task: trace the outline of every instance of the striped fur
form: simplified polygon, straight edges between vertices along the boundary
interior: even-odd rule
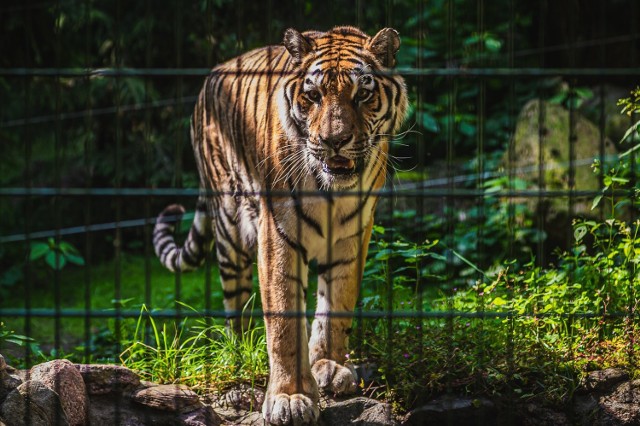
[[[282,46],[271,46],[254,50],[212,69],[200,93],[191,122],[191,134],[202,190],[191,230],[182,248],[173,239],[174,223],[184,210],[174,204],[163,211],[154,230],[154,245],[161,262],[172,271],[187,271],[200,266],[214,242],[228,314],[235,319],[252,292],[252,263],[257,251],[259,282],[265,318],[271,375],[263,409],[264,419],[273,424],[311,424],[318,418],[318,388],[335,393],[349,393],[355,390],[355,376],[345,357],[351,322],[349,315],[330,315],[334,312],[351,313],[355,306],[377,199],[375,192],[384,185],[389,140],[403,122],[407,107],[407,94],[402,78],[390,72],[401,40],[393,29],[386,28],[371,38],[354,27],[338,27],[325,33],[286,31]],[[309,339],[304,315],[291,314],[306,311],[307,273],[310,260],[317,259],[319,277],[316,312]]]

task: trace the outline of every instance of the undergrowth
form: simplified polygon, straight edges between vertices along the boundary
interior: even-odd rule
[[[143,305],[135,330],[132,342],[120,356],[122,363],[139,374],[143,379],[155,382],[187,385],[198,392],[205,393],[225,390],[239,383],[245,383],[251,386],[264,387],[268,376],[268,362],[264,326],[251,324],[243,333],[232,333],[222,324],[216,324],[209,318],[186,319],[179,323],[155,319],[152,313]]]

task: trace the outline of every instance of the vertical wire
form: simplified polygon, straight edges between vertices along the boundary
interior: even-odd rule
[[[515,69],[515,0],[510,0],[508,8],[509,17],[508,42],[508,69]],[[511,380],[515,371],[514,341],[515,337],[515,319],[512,313],[509,316],[509,321],[507,339],[507,375]],[[508,248],[509,258],[514,258],[513,248],[514,242],[515,210],[514,200],[512,195],[508,196]],[[515,99],[515,84],[514,77],[510,77],[509,82],[509,98],[508,102],[509,108],[509,129],[515,129],[514,117]],[[515,145],[512,141],[509,145],[508,159],[509,165],[509,174],[508,185],[509,193],[512,194],[515,188],[514,181]],[[508,296],[510,300],[513,298],[513,289],[510,289]],[[513,419],[514,411],[510,410],[508,414]]]
[[[544,206],[546,202],[545,194],[546,190],[545,161],[545,139],[547,131],[545,126],[546,116],[546,106],[541,87],[538,90],[538,103],[539,107],[537,120],[538,124],[538,180],[537,224],[536,226],[537,230],[536,265],[542,266],[546,264],[544,245],[543,231],[546,227],[546,214]],[[544,51],[545,35],[545,29],[547,9],[547,1],[543,0],[540,4],[538,35],[538,45],[540,49],[540,54],[538,60],[538,68],[544,68],[545,64],[545,55]]]
[[[62,105],[61,76],[57,74],[54,78],[55,93],[54,150],[54,185],[59,191],[62,187],[61,178],[61,173],[62,130],[61,123]],[[54,288],[54,347],[55,355],[58,356],[61,350],[61,331],[62,327],[61,300],[61,272],[63,257],[62,253],[56,250],[53,286]],[[54,58],[56,68],[60,68],[61,64],[61,52],[62,24],[59,19],[62,13],[60,1],[58,0],[53,9],[55,19],[54,30]],[[62,228],[60,207],[62,200],[60,196],[54,196],[52,200],[53,204],[52,208],[54,219],[55,244],[59,245],[61,241],[60,229]],[[59,405],[55,411],[55,426],[61,425],[62,421],[62,409]],[[61,381],[56,378],[53,386],[56,393],[60,394]]]
[[[485,164],[484,160],[485,154],[484,138],[485,124],[486,80],[481,77],[479,81],[479,94],[477,102],[477,178],[476,187],[481,191],[485,185]],[[480,254],[485,252],[484,241],[485,207],[485,197],[481,194],[476,200],[476,204],[478,211],[479,226],[478,226],[476,238],[477,243],[476,250],[478,254],[477,261],[483,270],[487,265],[483,262],[481,265],[482,257]],[[484,322],[481,318],[480,320],[469,320],[469,322],[476,322],[477,332],[474,333],[474,337],[478,339],[476,346],[479,367],[479,371],[482,372],[486,361],[484,356],[485,350],[483,343],[481,339],[484,334]],[[485,31],[485,4],[484,0],[479,0],[477,8],[477,30],[478,34],[483,35]],[[480,67],[485,67],[484,54],[484,43],[479,43],[481,63],[480,61]],[[480,300],[478,297],[476,311],[481,312],[483,308]],[[477,282],[484,280],[481,275],[477,273]],[[480,391],[480,383],[476,383],[476,388]]]
[[[31,312],[32,306],[31,295],[34,281],[33,270],[29,256],[25,263],[25,284],[24,288],[25,314],[25,336],[32,336],[32,319]],[[29,191],[32,187],[32,139],[30,130],[31,126],[25,125],[23,128],[23,133],[25,164],[24,176],[25,186]],[[30,235],[32,216],[32,196],[27,196],[24,205],[24,224],[26,251],[28,252],[31,241]],[[25,52],[31,53],[30,43],[32,27],[31,18],[31,0],[26,0],[25,13],[25,29],[24,46]],[[28,120],[31,115],[30,103],[31,99],[31,91],[32,77],[25,77],[24,115]],[[31,345],[25,345],[25,365],[30,367],[32,359]],[[24,417],[24,424],[31,425],[32,415],[31,410],[25,410]],[[27,54],[25,57],[25,66],[29,67],[33,65],[30,60],[31,55]],[[30,377],[30,370],[27,370],[27,381]]]
[[[386,271],[386,275],[385,279],[387,288],[387,307],[386,311],[387,325],[387,337],[388,335],[386,352],[387,356],[386,365],[386,375],[392,377],[387,377],[387,380],[393,381],[394,372],[393,363],[394,360],[393,355],[393,336],[393,304],[394,300],[393,287],[393,280],[391,274],[389,263]],[[395,196],[394,193],[393,186],[390,184],[388,193],[385,194],[390,202],[387,203],[389,207],[389,221],[393,221],[394,210],[393,201]],[[392,20],[393,0],[387,0],[386,3],[385,26],[390,28]],[[391,244],[394,239],[394,230],[392,226],[389,235],[389,243]]]
[[[116,349],[116,353],[121,353],[122,329],[122,307],[121,303],[122,299],[121,290],[122,247],[122,230],[120,226],[122,219],[122,198],[116,195],[115,202],[115,227],[114,250],[114,285],[115,315],[114,321],[115,325]],[[116,114],[115,119],[115,149],[114,153],[115,167],[114,187],[118,189],[122,187],[122,159],[123,155],[122,150],[122,101],[121,97],[122,83],[119,73],[116,73],[114,80]],[[114,31],[115,40],[114,47],[114,66],[118,71],[122,66],[123,51],[122,39],[123,35],[122,26],[122,0],[116,0],[115,20]],[[119,403],[114,400],[114,423],[117,424],[121,421],[122,414]]]
[[[576,188],[576,146],[578,137],[576,132],[577,122],[577,114],[575,100],[577,100],[577,95],[574,89],[578,81],[574,78],[569,85],[570,86],[569,97],[569,170],[568,183],[569,191],[568,212],[565,241],[569,242],[573,240],[573,230],[572,220],[575,216],[576,202],[576,191],[582,188]],[[569,31],[570,37],[569,68],[574,70],[577,66],[576,59],[576,52],[578,39],[577,32],[576,11],[573,13],[569,12]],[[567,318],[567,323],[566,328],[569,333],[568,339],[570,339],[573,332],[573,314]],[[575,269],[571,268],[569,272],[569,279],[571,284],[575,283]],[[568,361],[570,362],[574,359],[573,348],[574,345],[569,345]],[[561,313],[557,313],[560,320],[561,318]]]
[[[176,182],[176,187],[182,188],[183,184],[182,179],[183,165],[182,160],[184,140],[183,117],[183,102],[181,102],[183,94],[183,77],[178,75],[176,83],[176,102],[177,106],[176,111],[177,120],[179,124],[176,130],[176,150],[175,154]],[[176,8],[175,15],[174,30],[176,61],[176,68],[179,69],[183,66],[182,54],[183,34],[183,9],[182,0],[175,1]],[[175,273],[174,303],[175,309],[175,322],[181,321],[180,315],[182,306],[180,304],[182,288],[182,273]],[[177,375],[180,376],[179,365]]]
[[[150,77],[144,77],[144,97],[145,101],[144,124],[143,146],[144,160],[144,169],[143,173],[144,185],[147,189],[151,187],[151,182],[150,178],[152,165],[151,164],[151,123],[150,94],[151,88]],[[143,226],[144,250],[144,302],[149,312],[153,312],[152,299],[152,284],[151,261],[153,254],[151,247],[152,233],[153,224],[149,223]],[[144,15],[146,44],[145,51],[145,67],[149,69],[152,65],[151,46],[153,41],[152,32],[151,7],[151,0],[145,0],[145,17]],[[151,209],[153,196],[149,195],[144,197],[144,217],[148,218],[152,216]],[[144,342],[151,345],[151,321],[149,316],[145,319]]]
[[[415,324],[417,335],[417,341],[421,343],[418,348],[417,359],[421,360],[424,359],[424,344],[425,340],[424,329],[424,303],[423,292],[425,289],[421,274],[422,262],[418,261],[416,267],[416,282],[415,286],[417,299],[415,308],[418,314]],[[424,67],[422,51],[425,47],[423,42],[424,32],[425,31],[423,22],[425,1],[420,0],[416,0],[417,6],[418,22],[417,37],[416,68],[421,71]],[[419,229],[420,243],[424,242],[426,237],[423,233],[425,228],[425,197],[427,190],[425,186],[421,186],[416,201],[417,220]],[[425,146],[423,134],[419,133],[416,138],[418,161],[418,169],[421,177],[420,181],[426,181],[425,150]],[[416,115],[421,111],[423,101],[424,77],[420,72],[416,80]]]
[[[627,308],[628,316],[627,321],[629,325],[628,337],[629,341],[627,345],[628,351],[628,361],[631,368],[630,371],[635,371],[637,366],[636,354],[635,351],[637,318],[636,293],[636,286],[638,282],[638,277],[634,273],[631,261],[629,264],[629,273],[632,278],[629,283],[629,299]],[[630,17],[630,27],[632,35],[630,61],[629,67],[638,67],[638,49],[639,31],[638,20],[640,19],[639,12],[639,8],[637,2],[632,2]],[[631,188],[636,188],[637,184],[637,154],[634,149],[630,155],[631,175],[630,180]],[[637,195],[634,190],[630,195],[631,201],[629,210],[630,212],[630,224],[636,223],[638,212],[636,205]],[[636,128],[635,135],[640,134],[640,131]]]
[[[85,232],[85,239],[84,243],[85,247],[84,254],[85,261],[84,270],[84,303],[85,307],[84,320],[84,340],[85,344],[84,353],[84,362],[89,363],[92,357],[90,341],[91,337],[91,273],[92,243],[93,241],[91,232]],[[86,135],[84,140],[83,153],[86,177],[85,182],[85,188],[88,192],[92,185],[92,172],[91,168],[93,133],[92,126],[93,122],[92,107],[91,78],[88,75],[83,78],[83,84],[86,91],[86,95],[85,110],[86,108],[85,123]],[[91,30],[90,13],[92,0],[84,0],[84,8],[85,40],[84,65],[86,69],[90,68],[92,64],[91,49]],[[91,196],[87,195],[84,199],[84,222],[86,227],[89,227],[91,223]]]
[[[61,106],[61,79],[60,75],[55,75],[54,80],[55,93],[54,98],[55,111],[54,130],[54,187],[61,190],[61,168],[62,134],[61,121],[60,117],[62,113]],[[61,251],[56,250],[53,286],[54,294],[54,349],[57,355],[60,352],[62,320],[61,315],[61,291],[60,287],[61,283],[60,271],[63,259]],[[53,12],[55,20],[54,29],[54,58],[56,68],[60,68],[61,64],[61,37],[62,25],[60,21],[61,11],[60,1],[58,0],[53,8]],[[61,201],[60,196],[57,195],[52,198],[52,206],[54,221],[54,239],[56,244],[60,244],[61,240],[60,231],[62,227],[61,222],[60,205]],[[60,421],[60,413],[56,410],[56,424]],[[56,391],[59,391],[59,383],[55,383]]]
[[[446,165],[447,187],[445,199],[445,205],[446,227],[445,236],[449,249],[455,244],[453,216],[454,186],[454,172],[453,168],[454,156],[454,115],[456,110],[455,103],[457,82],[452,74],[447,74],[446,80],[447,86],[447,130],[446,153]],[[447,42],[446,65],[448,70],[453,71],[454,57],[454,41],[455,0],[447,0]],[[454,345],[454,331],[453,302],[451,297],[447,297],[447,311],[445,327],[447,331],[447,351],[450,357],[453,357]],[[453,253],[448,249],[446,262],[446,277],[449,287],[449,293],[454,288]],[[446,383],[446,394],[452,393],[452,377],[447,374]],[[448,422],[452,423],[452,416],[447,416]]]

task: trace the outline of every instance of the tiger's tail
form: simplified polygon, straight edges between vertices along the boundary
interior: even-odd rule
[[[176,225],[181,219],[185,211],[184,207],[174,204],[165,208],[158,217],[153,233],[153,243],[155,252],[163,266],[173,272],[180,271],[184,272],[194,270],[203,264],[207,254],[211,248],[214,237],[210,218],[207,218],[207,210],[204,202],[198,201],[196,208],[196,212],[188,235],[183,245],[178,247],[174,234]]]

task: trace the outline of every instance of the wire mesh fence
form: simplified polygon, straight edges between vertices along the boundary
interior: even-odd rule
[[[124,365],[148,381],[187,385],[210,402],[243,384],[266,392],[265,416],[274,414],[271,388],[288,355],[292,389],[317,403],[316,383],[330,396],[347,390],[391,404],[384,420],[420,424],[424,413],[447,423],[492,424],[544,424],[539,411],[522,412],[523,404],[548,404],[578,423],[582,414],[575,408],[576,392],[590,373],[612,367],[637,376],[637,266],[639,249],[637,216],[637,129],[639,58],[638,5],[634,1],[600,2],[431,1],[330,2],[135,2],[70,1],[9,2],[0,7],[3,32],[0,69],[2,164],[0,195],[0,354],[23,373],[3,368],[2,375],[26,383],[30,367],[54,359],[71,359],[87,380],[102,364]],[[397,29],[401,43],[393,61],[372,72],[356,69],[348,106],[321,118],[298,135],[303,142],[314,139],[314,125],[334,135],[345,124],[353,131],[365,121],[368,96],[391,99],[389,80],[405,81],[409,106],[403,126],[392,137],[388,128],[373,147],[387,143],[385,186],[367,180],[368,165],[339,155],[320,158],[314,172],[296,168],[310,159],[294,154],[285,160],[282,173],[272,172],[274,157],[255,150],[271,120],[279,130],[269,137],[287,143],[284,116],[268,113],[284,103],[291,69],[252,64],[250,55],[212,73],[211,68],[267,44],[284,58],[296,57],[284,30],[327,30],[343,24],[354,25],[372,37],[385,26]],[[159,422],[150,412],[134,416],[121,391],[101,415],[89,410],[80,423]],[[317,366],[326,357],[353,368],[354,390],[323,382]],[[308,114],[333,93],[309,78],[332,73],[319,69],[299,82]],[[435,414],[429,403],[450,401],[453,396],[471,401],[470,411]],[[38,414],[29,406],[16,417],[3,408],[0,418],[8,424],[33,424]],[[353,186],[303,185],[325,174],[339,180],[355,176]],[[49,423],[73,423],[64,400]],[[370,43],[367,59],[385,63],[394,49],[377,51]],[[288,35],[312,50],[319,34]],[[355,287],[352,304],[340,280],[347,274]],[[186,207],[186,215],[174,208],[160,221],[157,214],[175,202]],[[0,388],[0,406],[5,407],[15,383]],[[324,423],[334,424],[326,400],[320,398]],[[197,244],[216,234],[211,250],[192,249]],[[178,247],[172,252],[169,235],[176,220]],[[364,235],[345,252],[342,246],[352,235]],[[341,268],[352,263],[363,266],[356,275]],[[294,300],[288,309],[274,308],[282,298]],[[262,397],[248,403],[253,411],[261,411]],[[178,409],[167,422],[186,421]],[[185,266],[199,261],[202,267],[188,274]],[[375,207],[373,223],[361,209]],[[90,405],[105,395],[89,391]],[[205,134],[221,134],[216,146]],[[208,413],[202,424],[219,423]],[[309,407],[305,422],[319,414]],[[390,117],[400,105],[389,101]],[[288,148],[273,147],[276,158]]]

